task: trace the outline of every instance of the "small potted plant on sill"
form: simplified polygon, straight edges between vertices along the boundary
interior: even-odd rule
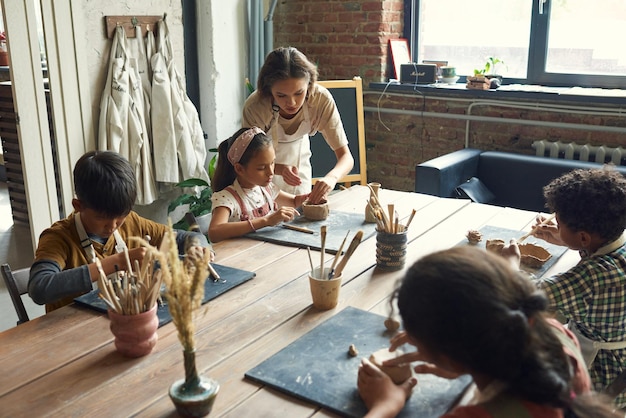
[[[496,57],[488,56],[482,69],[474,69],[474,76],[467,76],[467,88],[472,89],[494,89],[501,86],[502,76],[496,73],[495,70],[497,64],[505,65],[504,61]]]

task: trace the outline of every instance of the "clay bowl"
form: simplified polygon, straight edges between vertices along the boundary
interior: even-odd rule
[[[329,212],[329,204],[325,201],[319,204],[311,204],[306,200],[302,205],[303,216],[310,220],[324,220],[328,218]]]
[[[519,245],[520,250],[521,254],[521,263],[529,267],[535,268],[539,268],[552,257],[551,253],[543,247],[533,244],[529,243]]]

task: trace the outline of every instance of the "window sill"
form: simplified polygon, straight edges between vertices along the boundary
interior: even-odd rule
[[[614,105],[626,105],[626,89],[609,89],[574,87],[551,87],[535,85],[505,84],[495,90],[481,90],[467,89],[465,83],[445,84],[441,83],[433,84],[412,84],[395,82],[391,83],[374,82],[369,84],[369,90],[374,91],[380,91],[400,93],[472,99],[487,99],[496,100],[519,99],[542,101],[607,104]]]

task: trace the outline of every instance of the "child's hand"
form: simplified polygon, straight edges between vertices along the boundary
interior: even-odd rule
[[[213,251],[208,247],[198,246],[193,246],[188,248],[186,254],[189,258],[194,259],[204,259],[205,254],[209,252],[209,261],[214,261],[215,255]]]
[[[276,211],[266,217],[268,226],[273,226],[277,225],[282,222],[288,222],[294,219],[299,214],[295,208],[289,207],[281,207]]]
[[[370,412],[366,416],[387,417],[395,417],[403,407],[417,381],[414,377],[409,378],[407,381],[400,385],[395,385],[389,376],[383,372],[366,358],[363,358],[359,367],[357,385],[359,393]]]
[[[123,261],[118,264],[119,269],[129,271],[129,267],[130,267],[134,270],[135,259],[141,265],[144,257],[146,253],[146,247],[137,247],[139,248],[128,249],[128,253],[130,261],[133,265],[128,267],[126,264],[126,258],[123,252],[119,253],[118,254]]]
[[[553,221],[551,221],[546,224],[541,224],[545,220],[545,216],[538,216],[536,219],[536,223],[533,229],[533,233],[532,235],[545,241],[553,244],[563,246],[567,246],[562,240],[560,236],[559,230],[557,224]]]
[[[508,245],[506,245],[501,249],[500,255],[509,261],[512,267],[516,270],[518,270],[520,266],[521,254],[517,241],[515,239],[511,239]]]

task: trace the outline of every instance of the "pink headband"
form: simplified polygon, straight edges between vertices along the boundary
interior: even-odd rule
[[[230,162],[234,165],[239,162],[242,156],[245,152],[250,143],[256,134],[266,134],[260,128],[256,127],[252,127],[244,132],[235,139],[228,152],[227,157]]]

